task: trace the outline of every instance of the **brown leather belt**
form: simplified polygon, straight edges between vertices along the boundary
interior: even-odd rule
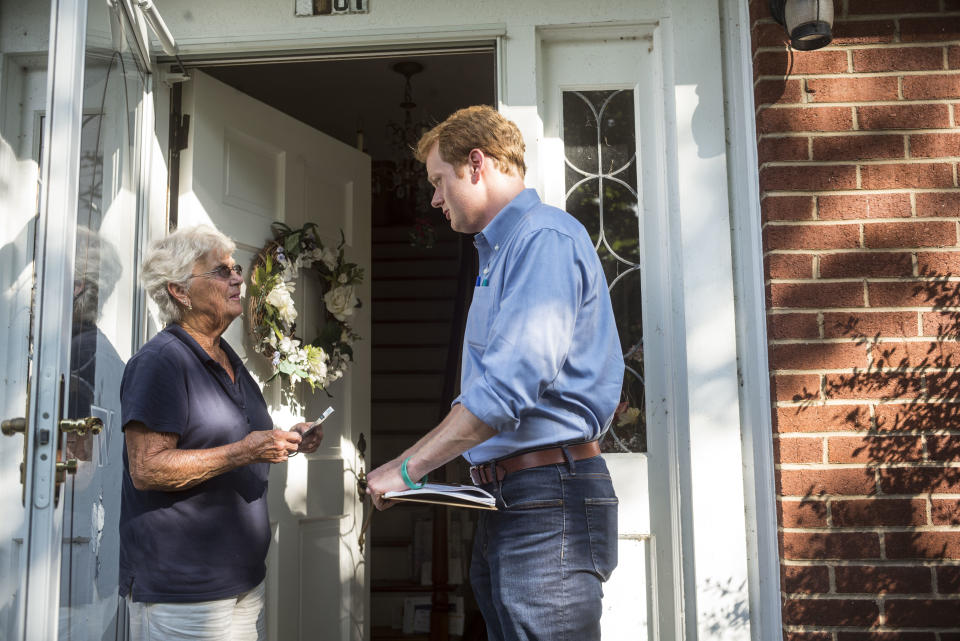
[[[470,468],[470,476],[475,485],[494,482],[494,467],[497,481],[502,481],[507,474],[531,468],[568,462],[563,447],[556,447],[528,452],[489,463],[474,466]],[[597,441],[570,445],[565,447],[571,459],[577,461],[594,457],[601,453],[600,447]]]

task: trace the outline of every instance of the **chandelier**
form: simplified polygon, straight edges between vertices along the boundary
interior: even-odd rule
[[[417,105],[414,101],[411,78],[424,70],[423,65],[415,61],[408,60],[398,62],[392,65],[392,70],[405,78],[403,96],[400,106],[403,111],[403,122],[390,121],[387,125],[388,136],[397,153],[397,158],[391,184],[387,186],[394,194],[397,199],[410,202],[414,208],[418,205],[417,200],[425,175],[421,164],[413,157],[413,153],[422,134],[427,128],[423,123],[414,120],[413,112]]]

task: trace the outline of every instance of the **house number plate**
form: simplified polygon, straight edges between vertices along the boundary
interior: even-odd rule
[[[370,0],[297,0],[296,5],[296,16],[329,15],[360,13],[368,13]]]

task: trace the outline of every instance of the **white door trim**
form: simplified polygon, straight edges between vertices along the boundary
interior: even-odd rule
[[[758,163],[748,0],[720,0],[730,208],[733,250],[736,329],[740,375],[741,432],[744,467],[744,493],[747,530],[749,590],[752,638],[758,641],[782,641],[779,559],[770,390],[767,351],[766,318]]]

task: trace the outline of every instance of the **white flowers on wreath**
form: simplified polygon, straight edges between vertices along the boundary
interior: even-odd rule
[[[274,238],[261,250],[251,276],[250,297],[251,324],[255,350],[270,359],[273,373],[269,380],[279,376],[292,386],[301,381],[309,383],[312,389],[324,389],[344,375],[353,357],[352,344],[360,338],[347,322],[361,304],[356,294],[363,277],[363,268],[344,261],[344,240],[343,233],[336,250],[323,246],[315,235],[316,224],[308,223],[297,231],[282,223],[273,223]],[[323,299],[325,318],[319,336],[305,344],[296,334],[296,322],[298,315],[293,296],[301,270],[313,270],[325,285]]]

